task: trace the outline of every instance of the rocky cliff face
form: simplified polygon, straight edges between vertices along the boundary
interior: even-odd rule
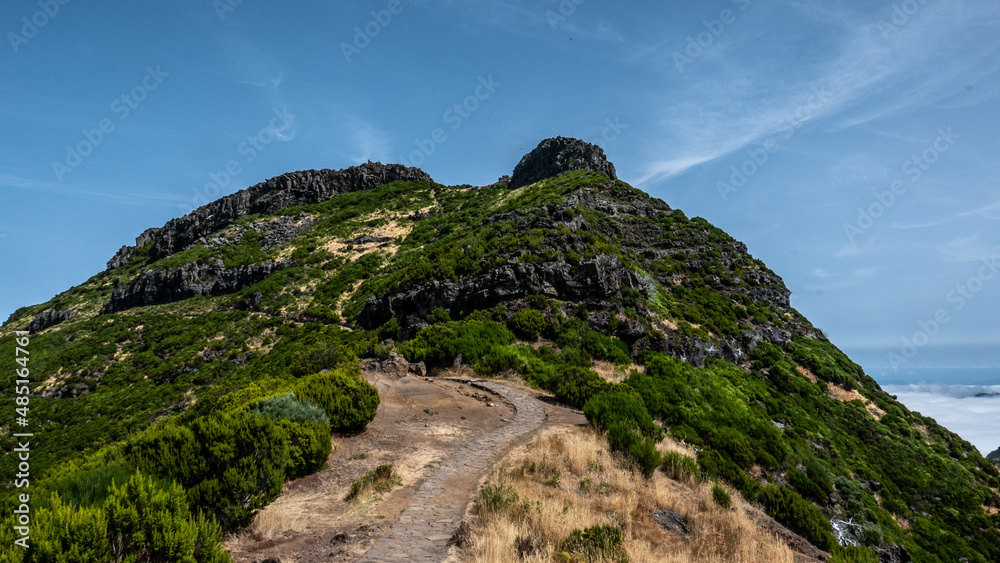
[[[115,288],[110,301],[101,309],[100,314],[108,314],[135,307],[168,303],[203,295],[223,295],[235,292],[244,287],[257,283],[272,273],[292,265],[293,261],[249,265],[232,268],[225,268],[221,260],[213,260],[210,264],[190,263],[176,269],[154,271],[143,274],[126,286]]]
[[[637,290],[642,287],[642,280],[633,272],[624,267],[615,256],[602,255],[574,266],[563,260],[540,264],[522,263],[512,260],[506,265],[474,277],[455,280],[433,281],[417,285],[403,292],[370,299],[357,319],[362,328],[374,328],[394,317],[408,319],[407,325],[417,324],[435,309],[442,308],[456,314],[461,310],[488,309],[499,303],[533,295],[542,295],[568,301],[582,302],[598,308],[609,307],[612,300],[626,288]]]
[[[607,160],[601,147],[576,139],[561,137],[555,137],[543,141],[534,149],[523,157],[515,168],[509,186],[514,189],[573,170],[586,170],[603,173],[612,180],[618,179],[613,164]]]
[[[39,314],[28,324],[28,331],[33,334],[72,318],[76,315],[76,311],[71,309],[65,310],[52,309]]]
[[[395,164],[368,163],[340,170],[310,170],[287,173],[207,204],[184,216],[167,222],[163,227],[148,229],[136,238],[136,246],[123,246],[107,264],[109,271],[127,264],[138,248],[153,242],[149,255],[151,260],[157,260],[189,247],[203,238],[224,228],[245,215],[260,213],[270,214],[289,207],[323,202],[339,194],[370,189],[397,181],[431,181],[431,177],[419,169]]]

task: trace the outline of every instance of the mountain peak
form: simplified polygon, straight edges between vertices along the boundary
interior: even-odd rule
[[[588,170],[605,174],[612,180],[617,180],[615,167],[606,157],[601,147],[578,139],[558,136],[544,140],[534,149],[522,158],[514,170],[510,186],[514,189],[573,170]]]

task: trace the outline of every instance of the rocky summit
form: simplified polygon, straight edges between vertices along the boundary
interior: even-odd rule
[[[614,165],[606,159],[603,148],[577,139],[562,137],[556,137],[543,141],[534,149],[523,157],[514,170],[510,183],[510,188],[515,189],[574,170],[585,170],[603,174],[613,181],[618,179]]]
[[[219,199],[143,233],[109,259],[105,270],[43,303],[20,308],[4,324],[2,342],[13,358],[14,330],[30,333],[31,417],[38,422],[31,449],[32,550],[14,549],[14,500],[3,504],[0,561],[106,561],[135,557],[171,561],[255,561],[260,550],[300,545],[319,561],[331,555],[315,546],[358,549],[352,560],[373,560],[399,552],[430,561],[476,548],[487,523],[510,520],[529,530],[504,546],[515,557],[587,556],[594,548],[616,562],[642,541],[654,553],[690,548],[724,561],[740,557],[738,537],[758,537],[746,549],[779,549],[765,561],[1000,561],[1000,471],[967,441],[895,400],[794,308],[782,279],[729,234],[625,183],[599,147],[568,137],[545,139],[494,185],[442,185],[417,168],[371,162],[345,169],[290,172]],[[538,463],[521,460],[502,466],[512,480],[477,485],[519,439],[559,421],[592,425],[585,464],[550,443]],[[234,539],[260,537],[267,506],[286,493],[319,498],[301,509],[335,511],[309,517],[319,531],[289,530],[249,546]],[[370,519],[349,530],[332,527],[344,515]],[[612,465],[645,493],[612,483]],[[705,520],[715,511],[732,527],[721,533]],[[609,516],[608,507],[638,502],[643,509]],[[343,503],[368,493],[364,511]],[[449,458],[426,461],[427,452],[453,452]],[[25,385],[8,369],[6,388]],[[403,429],[411,433],[391,443],[378,442]],[[682,486],[686,500],[663,500]],[[567,513],[581,529],[561,529]],[[20,444],[4,433],[5,453]],[[438,514],[432,524],[421,523],[420,514]],[[345,456],[358,443],[371,447]]]

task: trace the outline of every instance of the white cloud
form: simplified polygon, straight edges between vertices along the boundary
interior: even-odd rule
[[[1000,386],[916,385],[897,386],[887,385],[882,388],[887,392],[894,395],[908,408],[935,419],[939,423],[974,444],[984,456],[1000,446]],[[976,392],[990,396],[975,397]]]

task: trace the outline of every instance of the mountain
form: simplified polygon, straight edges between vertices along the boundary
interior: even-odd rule
[[[729,484],[818,548],[846,557],[839,545],[857,545],[853,556],[895,561],[1000,561],[1000,472],[967,441],[896,401],[794,308],[782,279],[728,234],[624,183],[599,147],[559,136],[544,141],[495,184],[443,186],[416,168],[371,162],[342,170],[311,170],[285,174],[220,199],[143,234],[112,256],[105,271],[41,304],[19,309],[3,324],[3,353],[14,358],[16,344],[30,353],[30,388],[32,549],[14,548],[17,499],[6,498],[0,552],[8,561],[105,560],[109,554],[175,550],[201,561],[227,561],[218,538],[248,525],[257,511],[277,497],[286,479],[315,473],[330,455],[329,432],[358,432],[374,417],[380,398],[359,375],[359,358],[398,358],[430,370],[464,364],[483,377],[513,374],[585,413],[616,450],[648,476],[662,465],[657,443],[665,434],[694,448],[698,473]],[[4,427],[4,464],[13,476],[17,439]],[[597,373],[599,365],[618,365],[628,376],[614,384]],[[7,370],[7,389],[26,375]]]

